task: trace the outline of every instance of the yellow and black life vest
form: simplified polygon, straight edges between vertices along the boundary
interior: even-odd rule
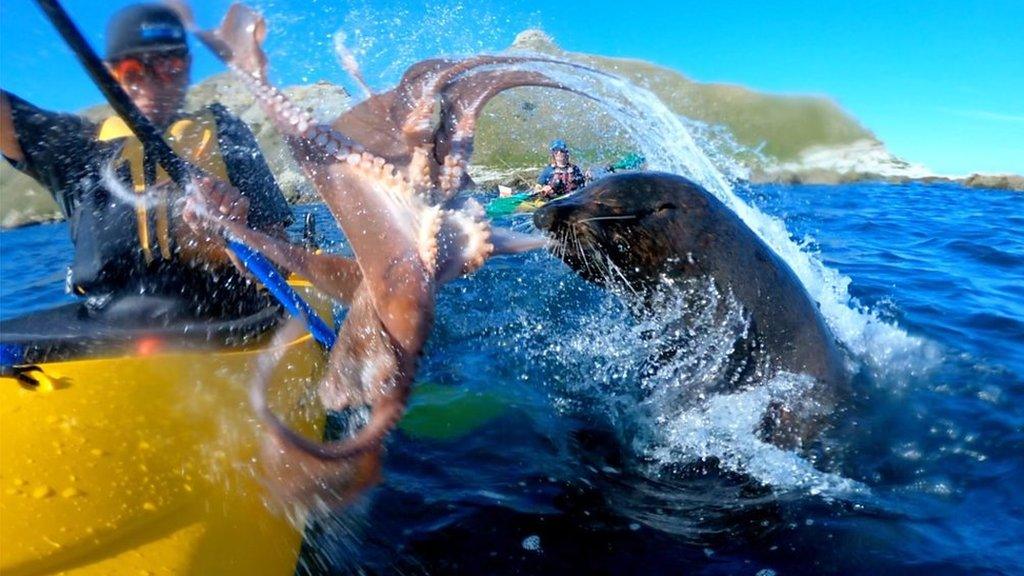
[[[222,157],[218,142],[216,118],[211,110],[205,109],[173,122],[164,132],[164,138],[178,155],[213,176],[228,180],[227,167]],[[114,159],[116,166],[129,166],[133,189],[138,195],[145,194],[147,187],[146,170],[142,145],[124,121],[118,116],[111,116],[100,124],[97,139],[102,142],[124,140],[119,156]],[[170,233],[169,206],[170,199],[164,196],[155,204],[154,211],[156,239],[162,259],[169,260],[172,254]],[[142,254],[147,264],[154,260],[149,211],[145,203],[139,203],[136,209],[137,233]],[[170,181],[168,174],[158,165],[149,185],[161,185]]]

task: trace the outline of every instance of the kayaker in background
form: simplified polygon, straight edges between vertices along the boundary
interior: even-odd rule
[[[144,158],[141,144],[116,114],[97,124],[79,116],[45,111],[6,91],[0,91],[0,126],[3,154],[14,166],[47,187],[68,219],[75,252],[68,276],[68,291],[88,298],[87,309],[98,314],[123,296],[169,297],[181,301],[188,316],[233,318],[253,313],[264,301],[230,256],[221,237],[205,227],[190,196],[186,198],[152,158]],[[183,24],[173,11],[155,3],[127,7],[111,18],[106,35],[106,63],[120,84],[180,155],[215,177],[199,182],[222,216],[245,222],[250,226],[282,238],[293,216],[249,128],[218,103],[190,115],[182,112],[189,83],[191,60]]]
[[[551,163],[543,169],[537,180],[535,191],[542,199],[552,199],[574,191],[584,186],[585,180],[582,170],[576,165],[571,163],[569,150],[567,145],[562,139],[556,139],[550,144]]]

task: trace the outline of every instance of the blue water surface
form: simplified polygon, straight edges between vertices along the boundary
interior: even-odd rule
[[[610,297],[586,284],[544,252],[493,259],[484,269],[441,290],[435,328],[419,374],[419,387],[406,423],[389,441],[384,481],[353,510],[334,516],[310,539],[315,551],[302,560],[309,571],[422,574],[1024,574],[1024,269],[1024,194],[946,185],[857,184],[840,186],[754,186],[738,192],[761,211],[782,218],[793,237],[848,280],[854,307],[877,316],[920,344],[918,354],[886,357],[884,341],[853,360],[864,368],[823,439],[815,468],[865,487],[855,494],[753,482],[708,463],[658,461],[621,438],[617,413],[590,383],[610,381],[614,353],[565,351],[576,334],[622,314]],[[0,317],[6,318],[72,300],[63,291],[64,269],[72,254],[66,224],[53,224],[0,232]],[[311,209],[326,230],[331,220],[321,205]],[[505,223],[527,226],[522,217]],[[657,423],[632,422],[633,429]]]

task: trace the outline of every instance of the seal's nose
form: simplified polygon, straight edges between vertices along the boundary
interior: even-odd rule
[[[553,205],[549,204],[540,208],[534,212],[533,220],[534,224],[538,229],[545,230],[549,230],[554,223],[556,215],[558,209],[557,205]]]

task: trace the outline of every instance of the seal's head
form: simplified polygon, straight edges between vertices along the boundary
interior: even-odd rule
[[[669,270],[694,276],[702,274],[700,253],[715,239],[710,234],[708,224],[721,204],[698,185],[682,177],[665,173],[645,172],[609,176],[569,197],[548,204],[534,213],[534,224],[557,240],[555,253],[585,279],[603,285],[624,279],[635,288],[654,284]],[[615,265],[618,271],[609,269],[608,261]]]

